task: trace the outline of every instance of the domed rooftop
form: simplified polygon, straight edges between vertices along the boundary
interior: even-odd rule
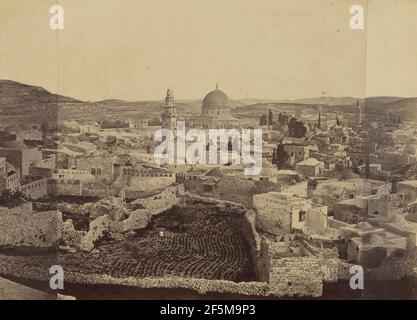
[[[209,108],[207,109],[216,108],[223,108],[228,106],[229,104],[229,99],[227,95],[222,91],[218,89],[218,86],[216,86],[216,89],[212,91],[207,94],[203,101],[203,108]]]

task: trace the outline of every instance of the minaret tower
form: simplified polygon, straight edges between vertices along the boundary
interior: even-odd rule
[[[167,94],[165,100],[165,105],[162,109],[161,115],[162,119],[162,127],[164,128],[171,129],[175,129],[177,125],[177,111],[174,102],[173,90],[170,87],[167,91]]]

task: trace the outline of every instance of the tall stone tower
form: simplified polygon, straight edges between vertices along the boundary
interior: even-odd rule
[[[164,128],[171,129],[175,129],[177,125],[177,112],[176,107],[174,101],[173,91],[171,88],[167,90],[167,94],[165,100],[165,106],[163,106],[161,114],[162,120],[162,127]]]

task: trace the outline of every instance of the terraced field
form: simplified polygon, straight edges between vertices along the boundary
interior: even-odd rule
[[[162,214],[155,218],[148,229],[135,236],[121,241],[107,241],[98,246],[99,252],[93,253],[78,253],[60,255],[59,260],[64,269],[87,274],[91,273],[106,274],[118,277],[125,277],[130,276],[145,277],[178,276],[209,279],[220,279],[236,281],[243,281],[254,280],[248,247],[240,230],[243,217],[242,213],[233,213],[223,212],[215,207],[202,207],[182,208],[177,207]]]

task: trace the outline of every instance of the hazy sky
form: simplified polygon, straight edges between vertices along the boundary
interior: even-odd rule
[[[49,28],[49,7],[57,1],[43,0],[0,0],[0,78],[14,80],[41,86],[51,91],[83,100],[98,100],[112,98],[131,100],[162,99],[168,86],[173,87],[176,98],[203,98],[206,93],[215,88],[216,81],[231,98],[266,98],[291,99],[320,96],[339,96],[390,95],[417,96],[417,1],[361,0],[128,0],[59,0],[65,11],[65,29],[58,32]],[[365,30],[351,30],[349,26],[349,7],[354,4],[361,4],[370,15]]]

